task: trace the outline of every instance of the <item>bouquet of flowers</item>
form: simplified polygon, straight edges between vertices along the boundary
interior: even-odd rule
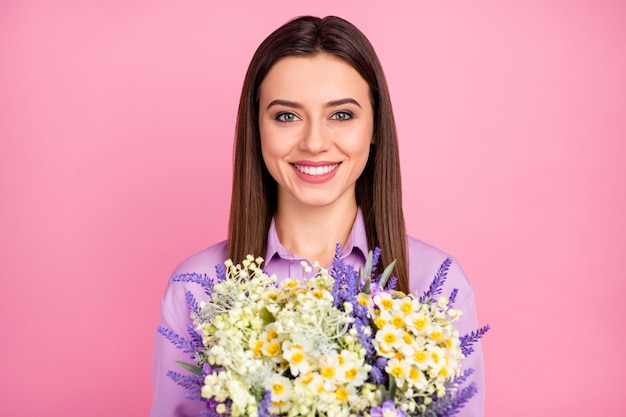
[[[172,277],[174,282],[193,282],[202,286],[208,299],[198,302],[190,292],[187,297],[194,325],[189,327],[190,340],[160,326],[159,332],[181,349],[191,354],[195,363],[178,363],[190,373],[167,372],[172,379],[190,390],[190,397],[207,402],[206,414],[213,416],[367,416],[447,416],[455,414],[476,392],[476,384],[462,385],[473,370],[461,368],[461,360],[472,352],[472,346],[488,329],[488,325],[461,338],[453,324],[463,313],[453,308],[456,290],[446,297],[441,294],[451,260],[447,259],[441,266],[429,288],[421,297],[394,291],[395,278],[391,277],[393,262],[380,274],[375,274],[380,250],[371,251],[361,274],[340,260],[340,247],[330,270],[302,263],[307,279],[284,279],[278,285],[276,276],[267,274],[262,268],[263,259],[249,256],[240,265],[227,260],[224,268],[218,265],[216,279],[194,273]]]

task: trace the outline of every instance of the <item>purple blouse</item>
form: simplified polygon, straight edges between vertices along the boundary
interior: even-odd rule
[[[189,355],[182,352],[158,333],[155,339],[153,358],[153,402],[150,417],[174,417],[201,416],[200,412],[205,405],[203,402],[185,399],[186,390],[178,385],[166,375],[168,370],[183,371],[174,361],[190,361]],[[439,267],[449,255],[432,246],[411,237],[407,237],[407,247],[409,267],[409,287],[412,293],[420,295],[427,289]],[[159,325],[164,326],[181,335],[187,335],[186,326],[191,323],[190,315],[185,296],[186,291],[191,291],[199,301],[206,297],[197,284],[181,283],[169,283],[164,295]],[[449,294],[454,287],[459,291],[454,307],[463,311],[463,315],[457,325],[461,336],[478,328],[473,293],[470,285],[460,265],[454,260],[448,272],[443,294]],[[302,277],[301,258],[290,253],[280,244],[273,220],[268,235],[268,244],[264,267],[268,273],[275,274],[279,277]],[[221,264],[228,258],[225,240],[212,246],[192,256],[181,263],[174,271],[174,275],[184,273],[195,273],[215,275],[215,265]],[[482,351],[480,343],[476,343],[474,352],[463,361],[464,367],[474,368],[475,372],[471,377],[478,385],[479,391],[459,413],[459,417],[482,417],[484,413],[484,372]],[[362,214],[359,210],[342,256],[344,261],[358,268],[364,265],[369,250]]]

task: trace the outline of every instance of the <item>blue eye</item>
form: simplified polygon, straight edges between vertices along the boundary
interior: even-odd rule
[[[331,119],[341,121],[345,121],[351,119],[353,116],[352,112],[340,111],[335,113],[331,116]]]
[[[276,120],[283,122],[292,122],[296,120],[297,120],[297,118],[295,114],[288,112],[283,112],[285,113],[280,113],[276,116]]]

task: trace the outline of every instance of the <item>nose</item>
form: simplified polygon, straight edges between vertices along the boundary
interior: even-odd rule
[[[328,150],[331,146],[330,133],[327,126],[325,126],[323,122],[309,121],[307,124],[302,140],[300,142],[300,148],[314,154],[321,153]]]

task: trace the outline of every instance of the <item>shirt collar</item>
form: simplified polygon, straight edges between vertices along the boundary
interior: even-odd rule
[[[352,228],[345,245],[342,249],[342,259],[354,252],[359,252],[365,261],[369,251],[364,219],[361,209],[358,208],[356,217],[353,224]],[[291,253],[283,247],[279,240],[276,230],[274,217],[272,219],[268,235],[266,256],[265,257],[265,265],[268,266],[276,256],[285,260],[302,260],[300,258]]]

